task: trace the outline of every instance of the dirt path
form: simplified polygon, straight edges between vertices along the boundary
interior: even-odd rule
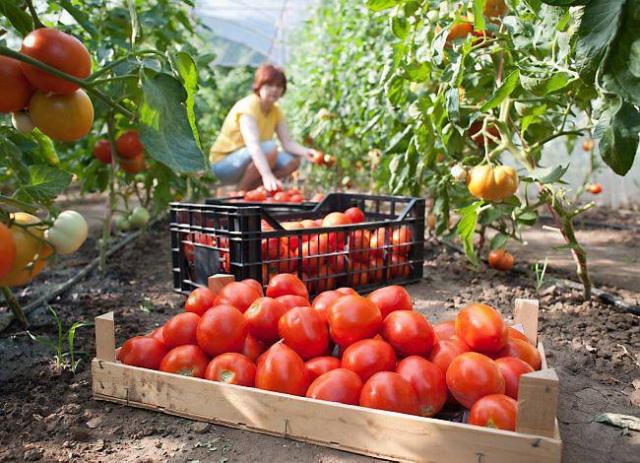
[[[0,461],[102,461],[106,462],[183,461],[247,462],[262,461],[295,462],[364,462],[372,459],[320,447],[186,420],[151,412],[94,401],[91,396],[88,359],[94,355],[93,331],[89,328],[79,330],[76,346],[86,353],[75,376],[68,372],[59,373],[53,366],[51,352],[14,326],[0,337],[0,355],[4,368],[0,369]],[[623,436],[620,430],[592,422],[594,416],[604,411],[640,415],[640,408],[631,405],[632,381],[640,376],[640,318],[617,312],[597,301],[583,303],[576,292],[548,286],[541,292],[541,330],[551,363],[558,369],[562,387],[559,414],[565,462],[637,462],[640,449],[640,432]],[[95,316],[110,310],[116,313],[116,337],[119,344],[132,335],[147,332],[180,310],[185,298],[172,293],[169,240],[165,223],[116,256],[106,276],[94,274],[53,304],[67,325],[79,320],[91,321]],[[434,321],[446,319],[467,302],[489,302],[509,315],[515,297],[536,297],[530,278],[488,271],[476,273],[468,270],[464,260],[446,254],[442,248],[432,248],[427,256],[425,281],[409,287],[417,308]],[[65,278],[96,254],[91,240],[80,253],[38,278],[38,282],[50,284]],[[43,310],[33,316],[33,333],[51,336],[55,329],[51,317]],[[640,294],[627,292],[630,297],[638,299]]]

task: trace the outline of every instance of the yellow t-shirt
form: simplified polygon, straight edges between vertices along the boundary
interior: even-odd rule
[[[246,145],[240,130],[240,115],[244,114],[252,116],[256,120],[259,133],[259,138],[260,142],[267,141],[273,139],[277,124],[285,117],[277,104],[266,114],[261,110],[259,98],[256,94],[252,94],[237,102],[232,108],[225,120],[218,136],[210,151],[210,161],[215,164],[226,155],[243,147]]]

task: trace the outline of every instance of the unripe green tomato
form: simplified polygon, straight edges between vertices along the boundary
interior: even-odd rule
[[[143,227],[149,222],[150,218],[150,214],[145,208],[141,206],[137,206],[132,212],[129,218],[129,222],[131,223],[131,226],[138,229]]]
[[[435,24],[438,20],[439,18],[439,11],[437,10],[431,10],[427,12],[427,18],[431,24]]]
[[[34,130],[35,126],[29,114],[23,111],[22,111],[12,113],[12,123],[15,129],[19,132],[27,134]]]
[[[119,231],[125,232],[131,229],[131,225],[127,217],[123,216],[118,216],[115,220],[114,222],[116,227]]]
[[[51,227],[45,231],[45,240],[53,246],[58,254],[63,255],[67,255],[72,253],[79,249],[86,239],[88,234],[88,226],[86,221],[82,215],[77,212],[70,210],[62,212],[56,219]]]

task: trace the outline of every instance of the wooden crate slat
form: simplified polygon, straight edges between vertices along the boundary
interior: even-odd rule
[[[556,463],[560,461],[561,444],[559,440],[471,426],[443,421],[318,401],[300,397],[191,378],[94,359],[92,366],[94,394],[96,398],[156,410],[200,420],[282,436],[373,456],[402,461],[421,461],[439,463],[487,462],[496,463]]]

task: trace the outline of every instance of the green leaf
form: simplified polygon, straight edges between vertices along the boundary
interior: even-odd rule
[[[546,78],[538,78],[522,75],[520,77],[520,81],[523,88],[531,92],[535,95],[541,97],[562,89],[575,80],[569,73],[555,73],[551,76]]]
[[[630,104],[617,101],[612,99],[598,122],[595,132],[595,137],[600,139],[599,148],[602,159],[617,175],[625,175],[631,168],[638,150],[640,129],[640,111]]]
[[[395,16],[391,18],[391,27],[392,31],[397,38],[404,40],[408,36],[409,30],[409,26],[408,21],[404,18],[402,18]]]
[[[202,149],[202,148],[196,121],[196,117],[194,109],[195,97],[198,87],[198,71],[195,63],[193,59],[188,53],[182,52],[178,52],[175,56],[175,63],[177,70],[187,94],[186,106],[188,119],[193,132],[194,137],[199,148]]]
[[[553,6],[569,6],[580,5],[589,3],[590,0],[542,0],[542,4],[543,3]]]
[[[24,161],[21,150],[18,147],[13,141],[3,135],[5,134],[0,134],[0,158],[3,164],[11,168],[21,183],[29,183],[30,178],[27,164]]]
[[[578,38],[576,48],[577,67],[581,75],[592,78],[611,44],[615,38],[620,25],[623,8],[626,0],[599,0],[588,3],[584,8],[577,34]]]
[[[430,66],[426,63],[412,63],[404,67],[405,74],[405,78],[412,82],[422,82],[426,81],[429,77],[430,71]]]
[[[490,99],[481,107],[480,111],[485,112],[498,106],[514,91],[518,84],[519,80],[519,71],[515,70],[510,74],[506,78],[500,87],[496,91]]]
[[[546,184],[554,183],[558,181],[562,178],[569,168],[570,164],[569,163],[565,166],[559,165],[553,169],[550,173],[538,179],[539,183]]]
[[[97,38],[99,34],[98,30],[94,26],[87,12],[79,8],[72,4],[71,0],[58,0],[57,3],[73,17],[79,25],[89,33],[93,38]]]
[[[38,202],[46,202],[52,200],[66,189],[70,184],[72,177],[69,173],[59,169],[44,165],[34,165],[28,167],[30,179],[29,184],[21,185],[16,192],[16,197],[20,199],[31,200]]]
[[[180,82],[170,75],[162,73],[152,76],[152,71],[145,71],[143,85],[143,97],[140,108],[140,134],[147,153],[176,172],[183,173],[199,171],[205,168],[204,156],[195,139],[193,131],[189,122],[185,104],[187,97],[186,92]]]
[[[534,211],[530,210],[526,210],[516,216],[517,221],[523,223],[527,225],[532,225],[536,222],[538,218],[538,214]]]
[[[459,106],[459,100],[460,100],[458,88],[453,87],[448,90],[445,96],[447,113],[448,113],[449,120],[456,122],[460,119]]]
[[[375,12],[377,12],[385,10],[395,6],[398,4],[398,0],[366,0],[366,7]]]
[[[475,253],[473,242],[474,233],[477,225],[478,217],[478,211],[483,203],[481,200],[476,202],[457,211],[461,217],[456,229],[459,236],[462,241],[465,253],[467,257],[474,265],[478,265],[478,259]]]
[[[0,0],[0,14],[8,19],[13,26],[23,37],[30,33],[33,29],[33,24],[31,16],[25,11],[19,8],[18,3],[14,0]]]
[[[486,0],[473,0],[474,27],[475,31],[482,31],[486,28],[485,24],[484,13],[483,14],[486,3]]]

